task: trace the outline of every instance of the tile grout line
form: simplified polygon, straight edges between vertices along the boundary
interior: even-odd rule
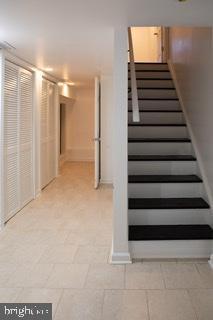
[[[186,292],[188,296],[190,304],[195,315],[196,319],[197,320],[199,320],[199,317],[194,306],[192,302],[191,296],[189,290],[191,289],[186,289]]]
[[[64,290],[66,289],[62,288],[61,290],[62,290],[61,294],[56,306],[54,315],[53,316],[53,320],[55,319],[58,308],[60,303],[61,303],[63,295],[64,295]],[[55,290],[54,288],[53,290]]]
[[[127,290],[127,278],[126,273],[127,275],[127,269],[126,271],[127,267],[128,266],[124,265],[124,290]]]
[[[164,274],[162,266],[162,263],[160,263],[160,268],[162,276],[164,286],[164,290],[167,290],[168,289],[166,285],[165,275]]]
[[[104,307],[105,303],[106,295],[107,290],[105,288],[103,291],[103,296],[101,310],[101,319],[103,319],[104,313]]]
[[[82,288],[83,289],[84,288],[85,290],[86,288],[87,290],[86,285],[88,278],[91,266],[91,264],[87,264],[88,266],[88,268],[85,278]]]
[[[206,289],[204,284],[202,274],[201,274],[199,269],[197,265],[197,263],[194,263],[195,270],[196,270],[199,276],[201,283],[201,288],[200,289]],[[195,289],[199,289],[200,288],[193,288]]]
[[[145,290],[145,294],[147,307],[148,320],[151,320],[150,313],[149,303],[148,290]]]
[[[55,267],[55,264],[52,264],[52,267],[50,272],[46,280],[43,285],[43,288],[47,288],[48,289],[47,285],[50,277]]]

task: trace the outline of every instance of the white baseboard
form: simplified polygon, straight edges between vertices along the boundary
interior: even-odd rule
[[[210,256],[209,264],[212,269],[213,269],[213,255]]]
[[[35,199],[40,196],[42,191],[40,190],[42,189],[37,189],[35,195]]]
[[[100,184],[105,184],[113,186],[113,181],[110,179],[101,179],[100,182]]]
[[[110,254],[109,261],[110,264],[118,265],[121,264],[131,264],[132,262],[131,257],[129,252],[113,252],[113,249],[112,249]]]
[[[71,148],[73,149],[68,149],[66,152],[66,161],[79,162],[94,162],[94,151],[93,149],[79,148]]]
[[[172,78],[174,82],[177,93],[181,106],[187,125],[192,143],[195,153],[198,163],[199,167],[202,177],[206,192],[209,203],[211,208],[211,213],[213,209],[213,198],[207,176],[204,164],[198,147],[194,133],[190,122],[182,96],[179,84],[177,78],[175,69],[173,64],[171,60],[168,60],[168,64],[170,72],[171,72]],[[213,226],[213,217],[211,217],[211,221],[208,222]]]
[[[61,155],[60,154],[59,163],[59,167],[62,167],[63,165],[66,161],[66,153]]]

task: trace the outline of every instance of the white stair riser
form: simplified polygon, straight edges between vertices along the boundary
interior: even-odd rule
[[[156,126],[150,127],[133,127],[133,126],[128,128],[128,134],[129,138],[188,138],[188,132],[186,127],[160,127],[154,127]]]
[[[138,89],[138,98],[141,99],[139,98],[158,99],[170,99],[177,98],[177,94],[175,90],[159,89],[147,90],[149,89]],[[129,98],[131,98],[131,93],[129,93]]]
[[[183,124],[185,123],[184,118],[182,113],[159,113],[151,112],[149,113],[145,112],[147,113],[142,113],[140,114],[141,116],[140,122],[144,124],[151,124],[149,123],[156,124]],[[128,114],[128,119],[129,123],[133,123],[132,117],[132,113],[130,111]]]
[[[210,210],[208,209],[152,209],[142,209],[138,210],[129,210],[129,225],[168,225],[189,224],[204,224],[209,223]]]
[[[149,72],[145,71],[137,71],[136,73],[136,77],[139,78],[152,78],[159,79],[164,78],[162,79],[167,78],[171,78],[171,75],[169,71],[168,72],[154,71]],[[130,70],[129,72],[129,78],[130,76]]]
[[[157,88],[174,88],[174,84],[172,80],[140,80],[138,78],[137,83],[137,87],[146,88],[154,87]],[[131,80],[128,81],[128,86],[131,87]]]
[[[163,241],[129,241],[129,245],[132,258],[136,258],[140,259],[147,258],[162,258],[160,259],[167,258],[209,258],[212,253],[213,245],[213,240],[185,240],[167,241]]]
[[[157,100],[139,100],[139,106],[140,110],[146,109],[147,110],[157,110],[155,109],[162,110],[180,110],[180,104],[178,100],[163,100],[165,101]],[[132,104],[131,100],[128,101],[129,109],[131,109]]]
[[[128,186],[128,194],[130,198],[168,198],[189,197],[202,197],[204,193],[203,187],[203,183],[129,183]]]
[[[197,174],[197,165],[196,161],[129,161],[128,164],[128,173],[131,175],[166,175],[193,174]]]
[[[138,70],[169,70],[168,65],[168,64],[151,63],[144,63],[146,64],[140,63],[135,63],[135,69]]]
[[[191,143],[186,143],[180,142],[172,143],[152,143],[147,142],[143,143],[129,143],[128,146],[129,151],[129,155],[157,155],[155,154],[164,155],[191,155],[192,153],[192,148]]]

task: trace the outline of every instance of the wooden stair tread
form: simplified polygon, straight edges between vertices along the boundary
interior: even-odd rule
[[[129,226],[129,241],[143,241],[164,240],[202,240],[213,239],[213,232],[212,228],[208,225],[202,225],[147,225]]]
[[[130,143],[141,143],[139,142],[146,143],[171,143],[169,142],[177,143],[181,142],[186,143],[188,143],[192,141],[188,138],[129,138],[128,141]]]
[[[186,127],[186,124],[170,123],[164,123],[166,124],[160,123],[155,123],[151,124],[153,123],[148,124],[144,123],[129,123],[128,126],[131,127]]]
[[[182,113],[182,110],[181,109],[175,110],[159,109],[160,110],[156,109],[152,109],[148,110],[150,109],[144,109],[146,110],[141,110],[138,112],[143,113]],[[130,113],[134,112],[132,110],[128,110],[129,114]]]
[[[129,183],[200,183],[203,181],[196,175],[129,175],[128,180]]]
[[[129,209],[139,210],[140,209],[205,209],[210,208],[208,204],[204,199],[199,197],[200,198],[195,197],[197,198],[130,198],[129,201]]]
[[[129,155],[128,160],[131,161],[196,161],[196,159],[194,156],[188,155]]]

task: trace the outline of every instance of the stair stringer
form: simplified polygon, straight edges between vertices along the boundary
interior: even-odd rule
[[[206,222],[212,227],[213,227],[213,198],[208,180],[205,168],[196,140],[186,109],[182,96],[179,84],[177,78],[175,69],[173,64],[171,60],[168,60],[168,66],[173,79],[180,105],[184,115],[190,139],[191,139],[192,147],[194,152],[197,159],[197,163],[198,171],[200,171],[201,178],[202,178],[205,191],[204,197],[210,205],[209,215]]]

